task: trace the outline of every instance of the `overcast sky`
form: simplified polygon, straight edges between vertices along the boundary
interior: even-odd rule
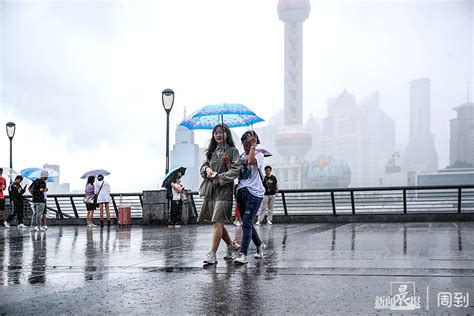
[[[50,163],[61,165],[61,182],[71,182],[73,189],[83,189],[82,173],[90,169],[105,168],[113,173],[109,178],[113,191],[139,191],[156,188],[165,170],[165,113],[161,104],[161,90],[170,87],[176,92],[176,102],[171,114],[171,144],[174,144],[174,126],[182,119],[185,106],[188,114],[207,104],[223,102],[241,102],[268,121],[283,105],[283,24],[277,16],[277,0],[245,0],[79,1],[0,1],[0,124],[13,121],[18,125],[14,141],[14,168],[21,169]],[[418,1],[311,1],[310,17],[304,24],[304,58],[304,117],[325,118],[328,99],[346,89],[360,100],[376,89],[380,90],[381,108],[396,121],[397,144],[407,143],[409,133],[409,81],[423,77],[431,78],[432,85],[432,127],[441,169],[449,163],[449,119],[456,115],[452,108],[466,101],[468,84],[473,95],[473,77],[474,0]],[[0,166],[9,166],[8,138],[4,135],[0,140]],[[199,130],[196,134],[202,146],[211,133]]]

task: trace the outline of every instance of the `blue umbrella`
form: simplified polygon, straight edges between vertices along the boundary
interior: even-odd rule
[[[28,168],[21,170],[21,175],[26,178],[31,180],[35,180],[39,178],[42,170],[44,170],[41,168]],[[49,178],[45,181],[48,182],[54,182],[54,178],[52,177],[58,176],[58,172],[56,170],[52,169],[46,169],[48,172]]]
[[[230,128],[235,127],[249,126],[264,120],[256,115],[255,113],[242,104],[234,103],[223,103],[221,104],[208,105],[197,111],[180,123],[180,125],[191,129],[213,129],[216,125],[224,123]]]

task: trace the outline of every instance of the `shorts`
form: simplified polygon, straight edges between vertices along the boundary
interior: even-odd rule
[[[93,211],[97,208],[97,204],[93,203],[86,203],[86,207],[87,211]]]
[[[5,199],[0,199],[0,208],[1,210],[5,210]]]

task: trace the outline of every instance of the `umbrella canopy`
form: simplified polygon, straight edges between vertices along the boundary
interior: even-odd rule
[[[190,129],[213,129],[216,125],[224,123],[230,128],[235,127],[249,126],[259,122],[263,122],[264,120],[256,115],[256,114],[244,105],[236,103],[224,103],[220,104],[208,105],[190,115],[190,116],[179,124]]]
[[[91,170],[84,173],[81,177],[81,179],[85,179],[89,177],[90,176],[92,176],[97,177],[95,176],[101,175],[105,176],[110,175],[110,172],[107,171],[103,169],[94,169],[96,170]]]
[[[34,168],[28,168],[21,170],[21,175],[26,178],[31,180],[35,180],[39,178],[42,170],[46,170],[48,173],[48,178],[45,182],[54,182],[53,176],[54,177],[59,176],[59,175],[58,171],[54,170],[55,169],[45,168],[45,169],[33,167]]]
[[[3,169],[3,176],[10,177],[14,179],[17,175],[17,172],[15,170],[8,167],[2,167]]]
[[[178,172],[180,172],[182,176],[183,175],[185,174],[186,168],[184,167],[176,167],[167,173],[164,178],[162,185],[162,187],[166,187],[171,181]]]
[[[261,148],[257,148],[256,150],[257,152],[261,152],[264,156],[264,157],[268,157],[272,156],[272,152],[271,154],[268,150]]]

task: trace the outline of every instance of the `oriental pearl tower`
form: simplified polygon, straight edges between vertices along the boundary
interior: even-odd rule
[[[295,162],[304,160],[304,156],[309,152],[312,144],[312,136],[310,132],[302,123],[303,115],[302,106],[303,95],[302,91],[303,85],[303,56],[302,52],[303,36],[303,22],[308,18],[310,11],[310,0],[279,0],[278,5],[278,11],[279,19],[284,22],[284,125],[280,128],[276,137],[276,146],[278,151],[286,158]]]

